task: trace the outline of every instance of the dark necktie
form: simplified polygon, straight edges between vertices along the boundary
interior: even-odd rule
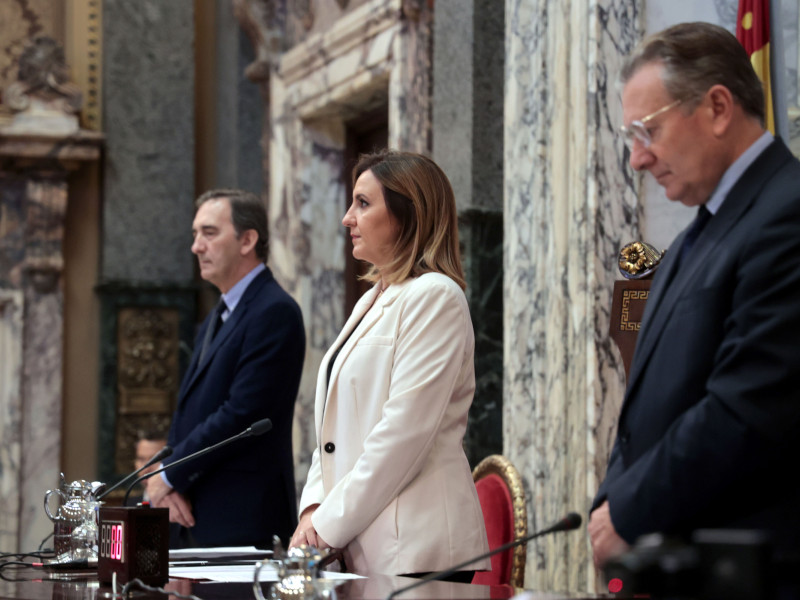
[[[682,265],[685,261],[689,259],[690,252],[702,230],[706,226],[712,215],[705,205],[701,205],[698,210],[697,216],[688,230],[681,247],[678,259],[678,266]]]
[[[207,350],[217,333],[223,323],[222,316],[227,307],[223,299],[220,298],[219,302],[212,311],[204,337],[199,362],[202,362]]]

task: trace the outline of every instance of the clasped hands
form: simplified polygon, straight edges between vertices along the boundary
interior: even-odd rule
[[[331,547],[318,534],[315,529],[311,520],[312,515],[319,505],[319,503],[306,508],[300,517],[298,525],[291,539],[289,546],[290,548],[299,546],[304,544],[309,546],[313,546],[321,550],[327,549]]]
[[[147,479],[147,492],[152,506],[159,508],[169,508],[169,521],[177,523],[185,527],[190,528],[195,525],[195,520],[193,516],[191,504],[186,497],[176,491],[165,483],[162,478],[158,476],[154,476]]]
[[[628,551],[630,547],[617,532],[612,522],[607,499],[596,509],[591,514],[588,527],[594,558],[594,563],[597,568],[602,567],[607,561]]]

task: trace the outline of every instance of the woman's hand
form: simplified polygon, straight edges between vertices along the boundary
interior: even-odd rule
[[[296,547],[305,544],[310,546],[314,546],[320,549],[325,549],[330,547],[317,533],[312,523],[311,518],[314,511],[318,508],[319,504],[315,504],[306,508],[300,516],[299,523],[292,537],[289,547]]]

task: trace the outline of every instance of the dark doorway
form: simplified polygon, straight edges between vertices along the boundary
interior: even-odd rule
[[[373,152],[386,148],[388,141],[388,110],[386,106],[366,114],[346,124],[346,143],[343,179],[345,180],[346,194],[342,215],[349,208],[352,198],[353,183],[352,178],[352,170],[361,154]],[[352,253],[353,248],[351,240],[346,229],[344,233],[345,239],[345,301],[344,314],[349,317],[356,302],[372,285],[367,282],[357,278],[367,272],[369,265],[353,258]]]

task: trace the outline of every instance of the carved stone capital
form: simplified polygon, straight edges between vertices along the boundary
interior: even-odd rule
[[[50,257],[46,258],[27,258],[24,265],[24,271],[28,280],[36,292],[40,294],[49,294],[57,291],[63,268],[63,258],[59,257]]]
[[[67,67],[65,62],[63,48],[52,38],[41,36],[33,40],[20,56],[19,63],[18,80],[10,84],[3,93],[3,103],[15,113],[11,122],[3,127],[5,131],[15,133],[33,133],[42,132],[67,134],[76,132],[80,128],[77,115],[82,105],[82,97],[79,88],[69,80]]]

